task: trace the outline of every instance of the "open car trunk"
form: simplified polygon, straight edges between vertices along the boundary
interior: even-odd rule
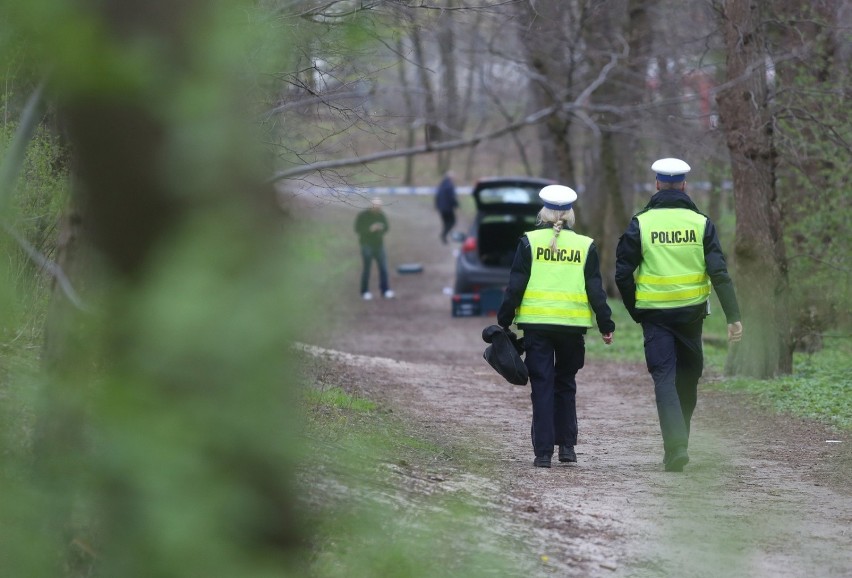
[[[494,216],[485,218],[479,227],[478,236],[478,245],[480,261],[484,265],[489,266],[510,267],[513,261],[519,239],[524,233],[534,228],[534,216],[526,215],[500,215],[499,218]]]

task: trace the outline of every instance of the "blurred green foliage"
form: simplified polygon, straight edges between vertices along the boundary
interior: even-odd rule
[[[20,166],[13,169],[18,175],[18,187],[2,189],[4,211],[0,217],[3,227],[0,243],[3,258],[0,262],[0,448],[0,482],[4,489],[0,497],[0,566],[8,575],[45,575],[50,569],[47,553],[54,547],[45,536],[44,499],[33,479],[33,435],[37,419],[38,393],[43,377],[40,355],[51,288],[51,277],[27,254],[26,246],[51,256],[56,245],[56,226],[60,209],[67,199],[67,173],[64,166],[64,152],[53,135],[42,128],[35,132],[23,155],[9,154],[17,127],[17,111],[11,107],[10,98],[4,98],[4,107],[10,119],[0,130],[0,144],[4,164],[11,156],[20,159]]]
[[[56,260],[58,212],[69,207],[68,157],[85,161],[112,175],[133,175],[136,165],[116,165],[107,147],[104,158],[84,158],[91,152],[72,140],[69,151],[57,142],[54,121],[71,110],[138,111],[141,122],[156,123],[162,136],[152,154],[154,175],[143,175],[180,202],[183,210],[170,215],[171,228],[146,250],[145,268],[132,277],[118,275],[88,243],[65,247],[72,262],[87,262],[72,280],[87,306],[76,309],[58,293],[48,308],[52,280],[23,256],[19,242],[3,237],[2,303],[2,455],[0,459],[0,573],[7,576],[146,576],[281,576],[297,572],[307,529],[297,503],[294,474],[301,455],[290,343],[309,313],[317,285],[291,273],[303,241],[292,239],[270,188],[261,200],[255,191],[269,173],[269,158],[253,125],[257,88],[240,82],[270,67],[269,55],[285,53],[286,38],[267,37],[268,25],[246,26],[254,18],[263,21],[254,2],[161,3],[162,13],[114,1],[98,6],[55,0],[0,4],[4,27],[1,46],[20,62],[20,76],[9,72],[8,84],[25,93],[35,77],[49,77],[50,108],[27,151],[5,219],[31,245]],[[95,213],[76,206],[83,233],[99,219],[115,218],[125,205],[119,200]],[[2,126],[0,146],[10,140],[24,99],[8,93],[4,103],[9,121]],[[127,133],[120,144],[130,150],[140,145],[137,134]],[[158,35],[155,22],[172,15],[167,35]],[[85,128],[90,135],[102,135],[109,126],[95,122]],[[98,188],[99,182],[75,183],[75,191]],[[46,338],[50,344],[42,364],[40,346]]]
[[[56,248],[59,215],[68,198],[67,152],[54,134],[41,125],[29,142],[19,171],[18,184],[3,203],[4,211],[0,219],[6,231],[0,237],[0,250],[6,257],[4,265],[6,278],[11,282],[6,288],[15,294],[7,297],[13,301],[1,310],[3,341],[23,339],[32,346],[41,334],[50,282],[50,278],[28,254],[18,239],[25,241],[31,248],[48,257],[52,257]],[[4,159],[17,128],[17,122],[7,122],[0,130],[0,154]]]

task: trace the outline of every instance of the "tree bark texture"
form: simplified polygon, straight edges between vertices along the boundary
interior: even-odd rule
[[[412,120],[406,128],[406,145],[409,149],[414,146],[416,141],[415,129],[413,125],[413,119],[416,119],[416,112],[407,78],[407,60],[401,60],[398,68],[400,85],[402,89],[402,96],[406,114],[408,118]],[[412,185],[414,181],[414,167],[415,157],[412,155],[405,158],[405,165],[403,180],[403,184],[408,185]],[[401,36],[397,42],[397,50],[399,54],[404,54],[405,50]]]
[[[575,13],[575,3],[562,0],[543,0],[535,3],[520,3],[518,7],[521,30],[520,35],[532,76],[532,95],[537,108],[543,109],[574,101],[575,50],[578,39],[578,19]],[[576,174],[569,135],[572,122],[571,113],[563,111],[549,116],[541,126],[542,150],[542,176],[553,179],[569,186],[576,186]],[[578,210],[578,220],[582,219]]]
[[[441,70],[438,100],[442,104],[439,111],[442,130],[450,134],[450,138],[458,138],[461,133],[459,120],[461,103],[456,75],[459,69],[456,63],[455,33],[453,20],[447,13],[443,13],[438,17],[436,35],[439,53]],[[439,151],[438,156],[438,169],[441,174],[450,169],[451,153],[447,151]],[[452,7],[453,2],[449,1],[447,7]]]
[[[637,120],[606,111],[596,117],[599,133],[590,141],[594,151],[587,156],[588,161],[585,173],[584,224],[587,233],[594,238],[601,258],[601,271],[607,293],[612,296],[618,294],[614,282],[614,271],[616,239],[626,228],[632,215],[635,196],[636,173],[635,168]],[[620,107],[641,101],[644,95],[647,61],[651,40],[651,29],[645,0],[623,0],[609,4],[606,10],[598,10],[590,14],[584,29],[588,45],[602,48],[595,52],[593,72],[599,70],[613,55],[623,53],[625,41],[629,50],[592,98],[595,103]]]
[[[759,0],[729,0],[724,3],[723,20],[725,38],[728,87],[718,95],[719,112],[731,159],[736,215],[736,228],[734,252],[737,274],[737,286],[744,327],[744,336],[740,345],[731,349],[727,368],[730,373],[762,378],[790,372],[792,368],[792,355],[789,324],[787,267],[775,178],[776,156],[773,140],[773,118],[768,94],[765,43]]]
[[[425,120],[424,125],[424,137],[427,144],[441,141],[443,137],[437,118],[437,107],[431,80],[429,74],[424,45],[420,30],[421,23],[414,21],[411,30],[411,39],[413,51],[412,56],[416,66],[423,96],[423,115]]]

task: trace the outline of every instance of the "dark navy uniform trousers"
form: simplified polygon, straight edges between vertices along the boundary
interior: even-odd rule
[[[687,449],[690,429],[690,424],[697,400],[697,383],[703,371],[703,356],[701,340],[703,318],[687,324],[669,325],[647,322],[643,322],[644,345],[647,367],[654,381],[656,402],[665,451],[667,456],[677,448]]]
[[[529,373],[533,414],[531,431],[532,443],[536,457],[552,457],[555,445],[576,446],[578,430],[576,408],[576,374],[584,365],[584,334],[559,331],[524,329],[525,363]]]

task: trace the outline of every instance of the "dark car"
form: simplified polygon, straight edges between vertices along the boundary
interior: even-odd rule
[[[526,232],[535,228],[536,215],[543,205],[537,193],[546,185],[555,183],[551,180],[527,177],[494,177],[478,180],[471,192],[478,210],[469,232],[455,237],[463,243],[457,259],[456,277],[454,290],[456,294],[477,293],[486,289],[503,288],[507,285],[511,266],[519,239]]]

